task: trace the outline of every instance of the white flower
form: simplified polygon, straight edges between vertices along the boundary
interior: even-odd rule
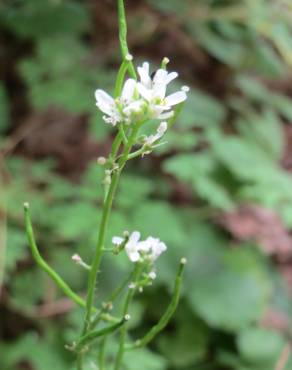
[[[133,231],[129,237],[128,241],[125,246],[125,249],[127,254],[129,258],[132,262],[136,262],[139,261],[140,257],[139,250],[139,246],[140,232],[136,231]]]
[[[150,236],[146,240],[139,243],[139,250],[146,252],[147,256],[153,261],[155,261],[163,252],[167,250],[165,243],[161,242],[159,238],[154,238]]]
[[[157,275],[156,275],[155,271],[151,271],[148,275],[151,280],[155,280]]]
[[[115,235],[112,239],[112,243],[117,246],[119,246],[123,243],[124,239],[124,238],[116,236]]]
[[[145,241],[140,241],[140,232],[134,230],[130,235],[128,240],[125,245],[125,250],[130,260],[133,262],[143,261],[143,259],[146,255],[153,263],[167,248],[166,245],[157,238],[149,237]],[[113,245],[120,246],[125,240],[124,238],[116,236],[112,238]],[[157,276],[152,274],[152,280]]]
[[[163,121],[164,122],[161,122],[157,129],[157,131],[155,135],[151,135],[146,138],[145,143],[146,144],[150,146],[152,145],[162,137],[165,133],[167,129],[167,122]]]
[[[187,96],[185,91],[179,91],[172,94],[166,97],[166,89],[168,84],[178,76],[177,72],[172,72],[168,73],[165,69],[158,69],[152,79],[149,72],[149,62],[144,62],[142,66],[137,68],[140,78],[140,82],[137,83],[137,87],[138,91],[143,98],[147,101],[149,105],[148,109],[151,118],[164,119],[170,118],[173,114],[172,107],[186,100]]]
[[[120,98],[116,100],[103,90],[97,89],[95,92],[96,104],[101,111],[106,114],[103,117],[104,121],[113,125],[114,127],[118,123],[128,121],[124,115],[124,109],[128,107],[134,100],[134,94],[136,86],[136,82],[132,79],[128,79],[125,83],[123,88],[122,93]]]

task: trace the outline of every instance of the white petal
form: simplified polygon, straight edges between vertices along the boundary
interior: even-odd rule
[[[127,79],[124,85],[121,96],[122,100],[127,102],[132,100],[134,92],[136,85],[136,83],[134,79]]]
[[[157,130],[157,133],[161,136],[166,132],[167,128],[167,122],[163,121],[164,122],[161,122]]]
[[[142,68],[145,70],[148,75],[149,75],[149,63],[147,62],[143,62]]]
[[[123,110],[123,113],[128,116],[129,116],[133,113],[139,113],[141,110],[143,106],[143,101],[139,100],[138,101],[134,101],[126,106]]]
[[[160,84],[155,84],[153,88],[153,93],[154,97],[159,97],[157,98],[163,99],[165,98],[166,90],[166,85],[162,83]]]
[[[155,74],[153,78],[153,83],[154,85],[158,84],[162,84],[166,85],[167,73],[167,71],[163,69],[158,69]]]
[[[168,84],[173,80],[178,77],[178,73],[176,72],[172,72],[168,74],[166,78],[166,84]]]
[[[139,231],[135,231],[133,232],[132,232],[129,238],[129,242],[131,242],[131,244],[137,244],[140,238],[140,234],[141,235]]]
[[[147,252],[149,251],[151,247],[151,243],[149,243],[148,239],[145,240],[138,243],[138,250],[145,251],[143,252]]]
[[[114,99],[108,94],[104,91],[99,89],[95,91],[96,104],[102,112],[108,115],[112,115],[112,112],[115,105]]]
[[[165,98],[165,101],[166,105],[171,106],[178,104],[186,100],[187,96],[185,92],[181,91],[174,93]]]
[[[112,243],[115,245],[119,246],[124,240],[124,238],[116,236],[115,235],[112,239]]]
[[[128,255],[129,259],[133,262],[135,262],[139,261],[140,257],[140,254],[137,252],[132,252],[134,253],[129,253]]]
[[[172,112],[174,111],[169,111],[171,112],[162,113],[156,118],[161,119],[168,119],[172,117],[174,113]]]
[[[149,90],[144,86],[140,83],[137,83],[137,87],[138,91],[139,92],[141,96],[149,102],[151,101],[152,97],[151,90]]]
[[[146,87],[150,87],[151,85],[151,79],[149,75],[149,64],[148,62],[144,62],[142,66],[143,67],[138,67],[137,70],[140,77],[141,83]]]

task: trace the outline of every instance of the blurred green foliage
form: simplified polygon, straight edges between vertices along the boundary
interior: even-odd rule
[[[195,76],[187,70],[194,61],[188,58],[188,48],[184,55],[184,60],[172,58],[184,79],[191,87],[188,101],[173,131],[166,134],[167,145],[161,146],[155,157],[135,161],[126,171],[119,190],[108,236],[119,235],[126,229],[159,236],[168,246],[168,251],[158,264],[158,279],[152,290],[139,297],[132,313],[134,335],[144,333],[158,318],[172,286],[173,271],[181,255],[188,258],[182,301],[172,323],[156,340],[150,350],[143,349],[126,355],[125,370],[137,370],[170,370],[273,370],[286,342],[285,336],[275,330],[262,328],[259,324],[265,312],[273,308],[291,317],[292,302],[283,284],[279,284],[278,266],[253,243],[235,243],[214,220],[214,216],[234,209],[244,203],[254,203],[271,208],[281,216],[286,228],[292,228],[292,175],[281,166],[285,148],[285,127],[292,119],[292,105],[288,93],[272,86],[291,75],[292,53],[292,9],[289,1],[251,0],[170,0],[141,1],[142,13],[149,22],[149,30],[143,34],[143,53],[136,52],[139,60],[160,41],[151,27],[153,23],[166,18],[166,28],[179,32],[198,54],[203,56],[208,69],[205,76]],[[56,170],[59,160],[49,157],[41,158],[25,155],[20,149],[5,159],[5,172],[10,174],[2,191],[7,197],[7,238],[5,280],[6,298],[3,302],[3,340],[0,344],[0,370],[30,369],[34,370],[73,369],[71,354],[63,346],[74,339],[74,331],[79,329],[82,312],[79,308],[69,312],[61,318],[43,314],[39,307],[62,300],[62,296],[44,274],[35,267],[29,255],[25,238],[21,210],[23,201],[30,201],[38,241],[45,257],[75,290],[84,292],[87,275],[71,262],[71,255],[78,253],[88,261],[96,244],[102,192],[100,184],[102,173],[93,160],[77,178],[71,179]],[[90,1],[52,0],[5,1],[0,4],[0,24],[6,38],[3,43],[4,50],[16,50],[21,44],[24,51],[12,62],[8,51],[5,63],[14,63],[13,72],[24,87],[18,93],[5,77],[0,84],[0,146],[5,149],[16,130],[13,110],[24,93],[31,114],[43,113],[55,106],[77,117],[86,115],[88,132],[99,146],[110,140],[110,128],[104,124],[94,105],[93,91],[97,87],[112,88],[118,55],[99,43],[110,34],[99,10],[106,11],[111,18],[113,37],[117,37],[111,3],[95,8]],[[106,257],[103,262],[104,277],[98,288],[101,298],[125,275],[127,258],[115,260]],[[128,9],[130,41],[135,49],[135,30],[130,27],[140,20],[139,6],[129,0]],[[218,81],[212,80],[213,69],[219,69],[220,92],[216,94],[214,86]],[[85,369],[94,369],[94,352]],[[292,368],[292,359],[284,369]],[[291,334],[289,321],[286,331]]]

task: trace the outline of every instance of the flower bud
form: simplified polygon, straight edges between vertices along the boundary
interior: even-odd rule
[[[127,54],[125,57],[125,60],[128,61],[132,61],[133,60],[133,56],[131,54]]]
[[[97,161],[98,165],[101,165],[102,166],[106,164],[107,160],[105,157],[101,156],[99,157],[98,157]]]

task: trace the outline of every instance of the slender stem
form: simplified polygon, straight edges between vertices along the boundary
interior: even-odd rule
[[[82,353],[78,353],[76,363],[77,370],[83,370],[83,357]]]
[[[145,152],[145,148],[143,147],[140,148],[140,149],[134,152],[129,154],[128,159],[129,160],[133,159],[141,155]]]
[[[114,370],[119,370],[121,366],[122,360],[124,353],[125,341],[127,330],[127,325],[124,325],[121,329],[120,338],[120,342],[118,351],[115,363]],[[129,306],[134,296],[135,292],[135,288],[131,289],[129,289],[125,301],[123,309],[123,315],[127,315],[129,308]],[[134,270],[133,275],[133,283],[135,284],[138,280],[140,276],[141,272],[143,266],[139,263],[137,263]]]
[[[86,302],[72,290],[64,280],[52,269],[42,257],[39,252],[35,239],[32,225],[30,217],[29,206],[26,202],[24,205],[25,221],[26,232],[28,240],[32,255],[37,264],[47,273],[61,290],[70,298],[77,304],[82,307],[86,307]]]
[[[89,332],[80,338],[76,346],[76,351],[80,352],[84,346],[85,346],[89,344],[93,341],[98,338],[109,334],[115,331],[121,327],[127,320],[124,316],[123,319],[118,322],[107,326],[103,328],[98,330],[94,330],[90,332]]]
[[[123,168],[127,160],[128,156],[136,137],[137,131],[139,130],[141,123],[137,123],[132,130],[131,136],[129,137],[128,144],[125,148],[118,163],[118,169],[114,172],[104,205],[103,210],[98,239],[96,250],[91,269],[89,275],[87,295],[86,306],[86,313],[83,332],[83,336],[88,330],[90,325],[90,319],[93,305],[94,293],[96,281],[97,276],[100,264],[102,254],[104,246],[105,237],[114,196],[116,191],[119,180],[120,175]]]
[[[121,51],[123,60],[125,60],[127,55],[129,54],[129,51],[127,43],[127,25],[125,12],[124,1],[122,0],[118,0],[118,8],[119,28],[119,38]],[[132,62],[130,60],[129,62],[129,72],[131,76],[135,79],[136,79],[136,73]]]
[[[142,347],[148,344],[160,331],[164,329],[173,315],[177,307],[179,301],[181,284],[182,278],[182,274],[186,263],[186,259],[182,258],[180,263],[176,277],[174,290],[171,301],[165,312],[157,324],[153,326],[150,330],[142,339],[136,340],[134,344],[125,346],[125,350],[130,350]]]
[[[101,370],[105,370],[105,349],[107,340],[107,336],[105,336],[101,339],[99,347],[98,365],[98,369]]]
[[[86,305],[86,310],[85,323],[83,333],[84,335],[89,328],[91,312],[93,304],[95,285],[101,259],[102,253],[103,244],[104,244],[106,230],[110,214],[112,204],[114,195],[118,184],[119,176],[120,172],[115,172],[113,176],[105,202],[102,215],[101,224],[100,224],[98,240],[94,258],[93,260],[92,267],[89,274],[88,287]]]
[[[113,292],[106,300],[105,302],[108,303],[113,303],[126,286],[133,276],[133,271]],[[90,329],[92,329],[104,318],[104,314],[107,310],[107,308],[102,308],[96,316],[92,322],[90,326]]]
[[[122,124],[120,124],[119,127],[119,131],[121,134],[122,140],[124,145],[126,146],[128,144],[128,140],[127,138]]]
[[[124,60],[121,65],[119,69],[116,81],[114,93],[115,98],[117,98],[121,95],[123,83],[124,81],[125,75],[129,67],[129,62],[128,60]]]

